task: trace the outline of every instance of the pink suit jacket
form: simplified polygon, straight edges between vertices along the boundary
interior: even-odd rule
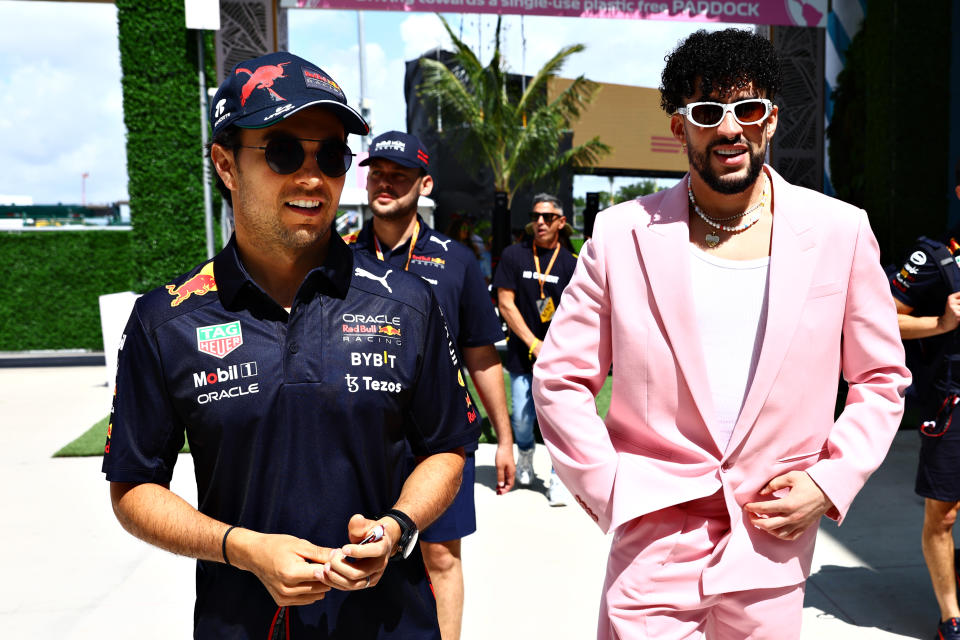
[[[713,406],[696,322],[692,309],[686,183],[607,210],[599,214],[593,238],[585,245],[535,365],[533,391],[541,429],[559,476],[605,533],[645,514],[722,491],[731,520],[731,531],[719,544],[701,580],[705,594],[785,586],[804,581],[809,573],[817,527],[812,527],[795,541],[783,541],[753,527],[741,506],[764,498],[757,493],[771,479],[792,470],[805,470],[836,506],[828,515],[841,522],[856,494],[885,457],[903,412],[903,393],[909,382],[893,301],[879,261],[879,251],[865,212],[816,192],[792,186],[766,166],[772,178],[774,206],[767,323],[757,368],[728,447],[722,451],[714,437]],[[593,401],[613,364],[612,398],[606,421],[599,418]],[[845,409],[834,422],[838,377],[842,374],[850,386]]]

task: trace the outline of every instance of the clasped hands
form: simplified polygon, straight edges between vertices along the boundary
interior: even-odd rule
[[[258,540],[248,540],[251,544],[242,546],[243,552],[234,564],[255,574],[265,586],[277,604],[281,606],[293,606],[310,604],[322,599],[331,588],[346,591],[358,590],[375,586],[382,577],[397,540],[396,525],[389,526],[390,519],[378,522],[357,514],[352,516],[348,524],[349,543],[341,548],[330,548],[318,546],[306,540],[283,534],[260,534],[247,530],[237,531],[242,537],[259,536]],[[361,545],[357,544],[379,524],[385,525],[382,539]]]
[[[800,537],[805,531],[819,522],[820,518],[834,506],[821,489],[805,471],[791,471],[769,481],[759,493],[763,496],[772,495],[774,499],[744,504],[744,509],[755,527],[783,540],[794,540]]]

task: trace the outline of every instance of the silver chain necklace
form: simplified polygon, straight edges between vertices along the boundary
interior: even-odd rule
[[[717,219],[707,216],[696,203],[692,190],[690,175],[688,174],[687,180],[688,196],[693,209],[702,220],[712,227],[730,233],[738,233],[750,228],[759,220],[762,214],[762,208],[767,200],[767,184],[765,179],[764,188],[760,200],[745,211],[726,218]],[[711,248],[719,244],[720,239],[718,235],[708,232],[705,237],[705,243]],[[738,225],[726,225],[721,223],[752,214],[749,219]]]

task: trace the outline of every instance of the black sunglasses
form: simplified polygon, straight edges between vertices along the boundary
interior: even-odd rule
[[[291,138],[277,138],[269,141],[265,146],[252,146],[238,145],[243,148],[260,149],[265,151],[265,159],[268,166],[275,172],[282,175],[292,174],[301,168],[305,158],[305,154],[301,141],[320,142],[320,147],[315,153],[315,157],[320,170],[329,177],[339,177],[345,174],[351,166],[354,155],[347,144],[343,141],[335,138],[330,138],[322,140]]]
[[[529,217],[531,222],[535,222],[542,216],[546,224],[551,224],[559,218],[562,217],[562,214],[552,213],[530,212]]]

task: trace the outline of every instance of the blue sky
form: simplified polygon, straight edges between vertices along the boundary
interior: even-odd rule
[[[127,198],[122,100],[115,6],[111,4],[0,0],[0,141],[0,205],[11,196],[29,196],[37,203],[79,203],[84,173],[88,172],[85,195],[89,203],[111,202]],[[595,81],[657,87],[665,54],[690,32],[700,27],[712,29],[717,25],[675,22],[531,17],[504,16],[505,56],[511,71],[531,73],[563,46],[582,42],[588,49],[572,58],[562,75],[572,77],[582,74]],[[365,12],[366,85],[376,132],[405,128],[404,62],[448,41],[438,18],[431,13]],[[355,11],[293,10],[289,12],[289,50],[321,66],[338,81],[353,105],[360,99],[357,24]],[[481,48],[483,60],[488,59],[496,17],[476,14],[452,14],[446,17],[469,45]],[[585,178],[575,182],[575,192],[607,189],[606,178]],[[351,171],[347,185],[356,184]],[[634,181],[617,179],[616,186]]]

